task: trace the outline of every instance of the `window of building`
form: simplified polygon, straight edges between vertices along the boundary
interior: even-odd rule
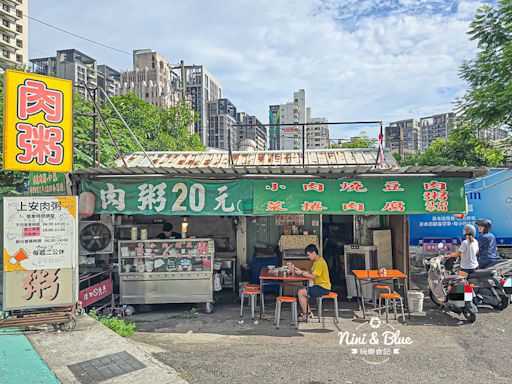
[[[10,22],[8,20],[2,19],[2,22],[3,26],[7,27],[8,29],[10,26]]]
[[[16,57],[16,61],[21,63],[23,60],[23,56],[19,54],[17,54]]]
[[[22,48],[23,46],[23,41],[18,39],[17,38],[16,43],[17,47]]]
[[[23,16],[23,12],[20,10],[16,10],[16,14],[18,18],[22,18]]]
[[[8,35],[3,34],[2,37],[3,41],[4,41],[8,43],[9,43],[10,39]]]
[[[19,33],[23,33],[23,27],[20,25],[16,25],[16,31]]]
[[[10,55],[9,51],[5,50],[2,50],[2,53],[3,57],[8,58],[10,57]]]

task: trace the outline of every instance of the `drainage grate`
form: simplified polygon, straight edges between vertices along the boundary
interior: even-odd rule
[[[120,352],[114,354],[108,355],[98,358],[70,365],[67,366],[82,384],[92,384],[138,370],[146,367],[146,366],[127,352]]]

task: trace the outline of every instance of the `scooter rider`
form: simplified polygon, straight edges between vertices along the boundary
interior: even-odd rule
[[[492,264],[497,262],[500,258],[497,249],[497,244],[495,236],[490,232],[492,228],[492,222],[487,219],[479,219],[475,223],[478,227],[480,234],[477,239],[479,246],[479,255],[478,260],[479,264],[479,268],[483,269]]]

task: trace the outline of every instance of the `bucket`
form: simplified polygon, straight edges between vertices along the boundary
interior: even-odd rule
[[[409,290],[408,295],[410,310],[412,312],[420,313],[423,312],[423,308],[424,296],[423,292],[417,291],[410,291]]]

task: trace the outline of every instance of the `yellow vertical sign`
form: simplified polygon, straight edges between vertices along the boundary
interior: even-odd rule
[[[4,153],[3,170],[11,170],[45,172],[71,172],[73,163],[73,146],[72,129],[73,125],[72,104],[72,81],[13,70],[7,70],[5,76],[4,138]]]

